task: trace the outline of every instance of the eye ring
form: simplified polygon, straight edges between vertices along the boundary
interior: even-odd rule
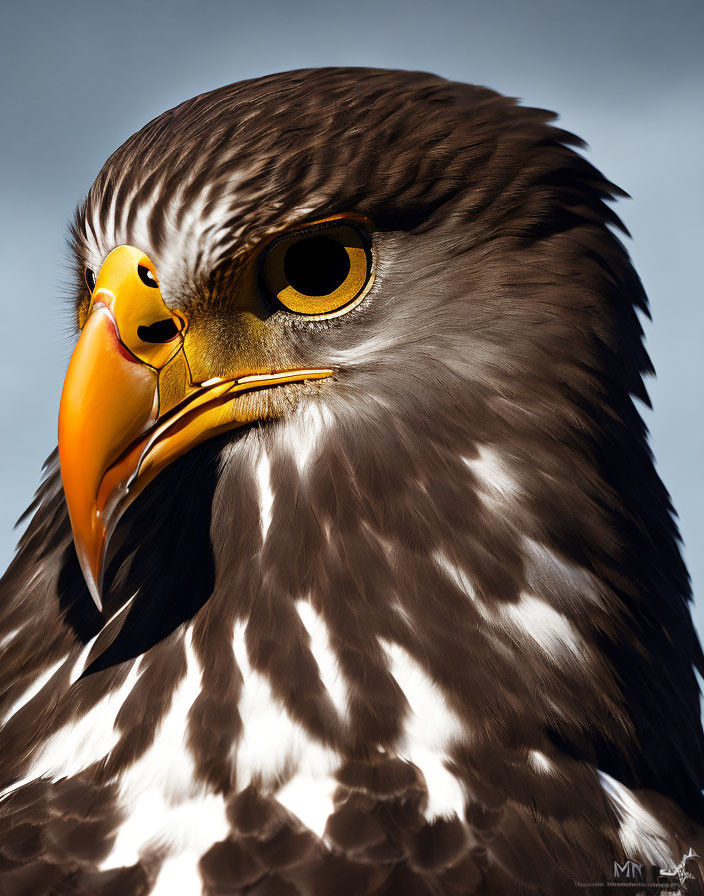
[[[96,276],[92,269],[84,266],[84,281],[89,292],[92,296],[93,291],[94,291],[97,280]]]
[[[344,314],[360,303],[369,290],[374,278],[375,269],[371,235],[371,223],[365,220],[364,224],[340,218],[318,223],[282,235],[269,245],[261,257],[259,269],[259,283],[264,293],[279,307],[288,312],[310,320],[331,318]]]

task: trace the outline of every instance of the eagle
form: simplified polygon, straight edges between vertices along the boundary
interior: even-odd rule
[[[618,233],[625,229],[609,203],[623,194],[583,157],[580,139],[554,125],[555,115],[481,88],[418,72],[333,68],[274,74],[198,95],[148,123],[107,159],[71,226],[77,337],[59,403],[58,449],[49,457],[15,556],[0,585],[0,892],[9,895],[452,896],[580,893],[626,875],[680,874],[691,895],[701,880],[695,857],[704,852],[704,743],[695,670],[704,671],[672,504],[655,468],[637,401],[648,403],[643,377],[652,372],[639,324],[648,300]]]

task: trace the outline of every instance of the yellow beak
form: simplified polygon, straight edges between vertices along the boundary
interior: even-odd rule
[[[105,557],[110,536],[126,508],[160,471],[195,445],[219,433],[251,422],[251,416],[237,415],[234,397],[244,392],[280,384],[332,376],[331,369],[299,369],[257,374],[242,372],[236,376],[193,384],[184,348],[185,317],[168,309],[161,295],[153,265],[146,255],[129,245],[113,249],[101,267],[93,293],[88,317],[69,363],[60,403],[58,444],[62,479],[78,558],[92,596],[100,610]]]

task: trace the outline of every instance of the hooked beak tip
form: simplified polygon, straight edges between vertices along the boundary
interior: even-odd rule
[[[99,612],[102,613],[103,608],[100,591],[100,588],[98,584],[92,576],[86,576],[87,584],[92,598]]]
[[[102,599],[102,562],[99,562],[97,570],[75,539],[73,540],[77,550],[77,554],[82,573],[90,594],[99,612],[102,613],[103,608]]]

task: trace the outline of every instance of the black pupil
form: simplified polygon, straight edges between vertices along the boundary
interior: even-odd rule
[[[150,287],[156,288],[157,284],[155,279],[152,273],[144,266],[138,264],[138,274],[140,278],[144,284]]]
[[[292,245],[286,252],[284,259],[284,273],[289,284],[300,293],[307,296],[323,296],[331,293],[344,283],[349,273],[350,267],[349,257],[343,245],[332,239],[319,235],[300,240]]]
[[[178,328],[173,318],[167,318],[156,322],[147,326],[139,326],[137,330],[138,338],[147,343],[161,343],[169,341],[175,337],[178,332]]]
[[[85,280],[90,292],[92,293],[95,287],[96,283],[96,278],[94,273],[91,269],[85,268]]]

